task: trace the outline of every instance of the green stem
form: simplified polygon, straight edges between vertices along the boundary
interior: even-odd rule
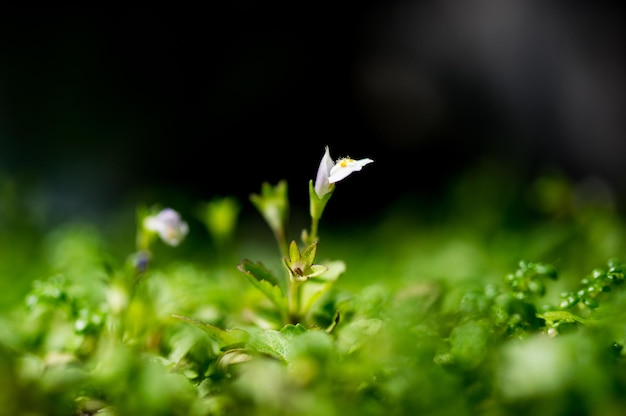
[[[288,305],[289,311],[289,319],[290,323],[297,324],[299,320],[300,296],[300,283],[290,279],[289,282]]]
[[[318,239],[318,231],[319,221],[320,217],[312,217],[311,228],[310,241],[306,243],[308,244],[312,243]]]
[[[288,247],[284,231],[282,230],[277,230],[275,233],[275,237],[277,241],[282,258],[283,257],[288,257]]]

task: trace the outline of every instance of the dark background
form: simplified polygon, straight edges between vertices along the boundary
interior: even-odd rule
[[[207,5],[91,6],[0,6],[0,174],[17,180],[22,197],[47,206],[58,218],[101,213],[130,201],[170,203],[173,194],[185,195],[189,200],[208,200],[215,196],[234,195],[243,199],[260,190],[261,182],[287,179],[294,205],[307,205],[307,180],[313,179],[325,145],[330,146],[332,156],[370,157],[376,161],[340,185],[327,215],[336,220],[353,219],[382,208],[398,196],[415,194],[436,197],[456,174],[484,159],[496,159],[528,179],[548,169],[559,169],[579,182],[593,176],[619,196],[626,192],[624,121],[624,92],[623,15],[619,8],[602,2],[481,1],[280,2],[235,1]]]

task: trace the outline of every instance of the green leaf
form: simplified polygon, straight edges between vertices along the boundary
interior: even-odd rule
[[[250,336],[248,332],[240,329],[234,329],[226,330],[202,321],[181,315],[173,314],[172,317],[191,323],[205,332],[212,339],[218,343],[220,349],[226,349],[230,346],[247,342]]]
[[[288,341],[288,337],[276,330],[264,330],[257,333],[250,338],[249,346],[253,348],[260,353],[269,355],[283,362],[287,362]]]
[[[291,338],[289,353],[289,357],[292,361],[300,358],[310,362],[310,360],[325,360],[331,355],[335,347],[335,342],[333,337],[323,330],[304,330],[304,332],[300,332],[296,334],[297,336]]]
[[[298,336],[308,332],[306,328],[300,324],[293,325],[289,324],[282,327],[280,331],[274,330],[261,330],[253,332],[248,345],[261,353],[266,354],[286,363],[290,359],[293,345],[293,339]]]
[[[277,232],[282,230],[287,219],[289,210],[289,203],[287,193],[287,181],[281,180],[274,186],[265,181],[262,185],[261,194],[250,194],[250,200],[262,215],[268,223],[273,231]]]
[[[344,261],[340,260],[335,260],[333,261],[327,261],[323,263],[323,267],[327,268],[326,272],[321,275],[318,275],[314,278],[312,280],[316,281],[333,282],[337,280],[346,270],[346,265]]]
[[[301,257],[299,249],[295,240],[292,240],[289,247],[289,259],[290,263],[294,263],[300,260]]]
[[[537,318],[538,317],[545,320],[548,325],[553,325],[558,322],[572,323],[576,322],[583,323],[583,324],[592,322],[592,320],[583,318],[573,314],[567,311],[548,311],[541,314],[537,314]]]
[[[313,278],[321,275],[327,271],[328,270],[327,266],[314,264],[310,266],[308,276],[309,278]]]
[[[302,301],[302,311],[306,314],[316,301],[323,295],[328,292],[340,275],[345,272],[346,267],[344,262],[340,260],[336,261],[330,262],[322,266],[317,266],[326,268],[326,272],[307,281],[302,287],[301,297]]]
[[[266,281],[273,286],[279,286],[279,282],[277,278],[260,262],[253,262],[249,260],[244,260],[238,265],[238,269],[244,273],[253,276],[256,280],[261,281]]]
[[[357,350],[371,337],[379,333],[382,327],[382,320],[373,318],[371,319],[360,319],[349,323],[339,331],[337,341],[337,348],[341,351],[349,354]]]
[[[307,267],[308,267],[314,264],[317,248],[317,240],[306,247],[303,251],[301,255],[301,257]]]
[[[237,266],[240,271],[241,271],[251,284],[263,293],[278,309],[282,313],[286,310],[287,306],[284,293],[277,280],[270,271],[268,271],[262,263],[258,262],[254,263],[248,260],[245,260]]]
[[[478,366],[486,355],[490,347],[490,328],[487,323],[480,321],[468,321],[456,327],[451,331],[449,340],[450,342],[450,352],[454,358],[455,363],[464,369],[472,369]]]
[[[299,324],[295,324],[297,325],[289,324],[286,325],[279,331],[283,334],[287,336],[292,336],[299,335],[308,331],[307,330],[303,325]]]

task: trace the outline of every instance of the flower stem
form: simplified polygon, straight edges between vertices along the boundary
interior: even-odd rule
[[[306,243],[312,243],[318,240],[318,231],[319,221],[320,217],[316,217],[314,216],[312,217],[311,226],[310,241]]]
[[[288,257],[288,247],[284,231],[282,230],[277,230],[275,233],[275,237],[279,247],[280,252],[282,257]]]
[[[289,317],[289,323],[297,324],[299,320],[300,296],[300,283],[291,279],[289,281],[288,299]]]

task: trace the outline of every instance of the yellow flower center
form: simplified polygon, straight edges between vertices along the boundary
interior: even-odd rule
[[[354,159],[348,158],[342,158],[344,159],[340,159],[338,163],[340,166],[340,167],[344,168],[346,167],[348,163],[354,162]]]

